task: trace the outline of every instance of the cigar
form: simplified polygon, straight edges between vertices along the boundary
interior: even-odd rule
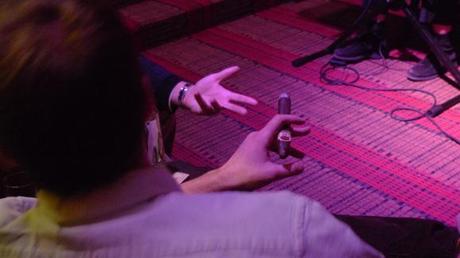
[[[285,159],[288,156],[290,143],[292,138],[291,137],[291,133],[289,129],[290,129],[288,125],[284,125],[278,135],[277,134],[278,146],[278,153],[281,159]],[[278,103],[278,113],[281,114],[290,114],[291,110],[291,101],[289,96],[287,93],[283,93],[279,96]]]

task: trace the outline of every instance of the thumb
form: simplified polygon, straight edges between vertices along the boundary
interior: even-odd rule
[[[304,171],[305,167],[305,165],[300,161],[295,161],[297,162],[289,163],[285,164],[284,166],[288,168],[289,173],[294,174],[298,174]]]
[[[278,177],[285,177],[295,175],[300,173],[304,171],[305,168],[303,164],[299,161],[295,162],[282,164],[277,164],[273,163],[273,169]]]

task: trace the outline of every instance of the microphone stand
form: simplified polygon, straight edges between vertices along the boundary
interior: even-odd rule
[[[439,47],[431,34],[419,21],[417,16],[411,7],[403,0],[397,0],[398,4],[408,18],[411,24],[417,33],[428,46],[439,62],[447,71],[451,73],[455,80],[454,87],[460,90],[460,73],[453,63]],[[295,67],[299,67],[320,57],[330,54],[351,35],[359,24],[368,13],[371,4],[369,4],[358,19],[354,23],[351,27],[341,34],[341,36],[337,39],[334,42],[324,49],[308,55],[299,58],[292,61],[292,65]],[[435,117],[459,103],[460,103],[460,95],[458,95],[453,98],[444,102],[444,103],[433,106],[426,114],[432,117]],[[413,3],[419,1],[412,1],[412,7],[417,5]]]
[[[341,36],[328,46],[324,49],[316,52],[312,54],[306,55],[302,57],[296,59],[292,61],[292,65],[295,67],[299,67],[317,59],[321,57],[329,54],[333,54],[334,50],[344,42],[354,31],[356,26],[351,26],[348,30],[341,34]]]
[[[300,57],[292,61],[292,66],[299,67],[305,64],[324,56],[334,53],[334,50],[346,41],[355,31],[358,26],[370,16],[372,15],[372,6],[376,0],[369,0],[364,8],[364,10],[348,29],[343,32],[337,39],[324,49],[311,54]],[[384,0],[387,1],[389,0]]]
[[[316,59],[329,54],[332,54],[337,47],[339,46],[353,34],[356,29],[367,16],[370,11],[373,0],[369,0],[363,11],[360,15],[349,28],[340,35],[337,39],[324,49],[311,54],[306,55],[302,57],[296,59],[291,62],[294,67],[299,67]]]

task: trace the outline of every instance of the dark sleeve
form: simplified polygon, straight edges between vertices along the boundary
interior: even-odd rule
[[[151,83],[151,88],[155,97],[156,104],[159,111],[169,111],[169,107],[168,103],[169,97],[174,87],[178,83],[183,80],[179,77],[169,72],[162,67],[154,63],[145,57],[141,55],[139,59],[142,71],[148,76]]]

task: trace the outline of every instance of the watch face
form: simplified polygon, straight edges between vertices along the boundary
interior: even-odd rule
[[[188,83],[184,83],[186,84],[182,87],[181,88],[179,92],[178,101],[181,106],[184,98],[185,98],[186,92],[188,91],[188,87],[190,84]]]
[[[290,132],[287,130],[283,130],[281,131],[280,131],[277,137],[278,140],[284,142],[291,142],[292,138]]]

